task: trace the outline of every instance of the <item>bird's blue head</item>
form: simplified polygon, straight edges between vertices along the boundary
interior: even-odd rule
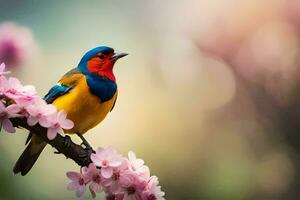
[[[85,54],[80,61],[77,68],[83,73],[86,74],[96,74],[100,76],[102,76],[109,79],[113,81],[116,81],[115,77],[113,73],[113,67],[115,63],[118,59],[127,55],[129,54],[124,53],[115,53],[114,49],[110,47],[104,46],[99,46],[85,53]]]

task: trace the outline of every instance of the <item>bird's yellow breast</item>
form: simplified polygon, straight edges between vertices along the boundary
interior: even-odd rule
[[[107,114],[112,108],[116,99],[117,91],[111,99],[107,101],[102,103],[99,98],[91,93],[87,84],[85,76],[83,76],[79,81],[77,85],[68,93],[56,99],[53,103],[57,108],[59,110],[63,110],[67,113],[67,117],[74,122],[74,127],[70,130],[65,131],[68,133],[78,133],[83,134],[87,131],[95,126],[99,123],[105,118]]]

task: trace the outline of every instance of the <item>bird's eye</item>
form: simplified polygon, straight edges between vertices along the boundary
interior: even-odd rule
[[[98,56],[100,59],[104,59],[106,57],[102,54]]]

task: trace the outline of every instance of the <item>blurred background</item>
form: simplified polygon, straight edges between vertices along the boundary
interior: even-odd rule
[[[111,46],[118,51],[126,52],[131,55],[121,60],[114,66],[119,88],[119,95],[115,108],[102,123],[87,134],[87,138],[94,147],[112,145],[124,155],[131,149],[149,165],[152,175],[157,175],[168,200],[299,200],[300,176],[300,11],[300,0],[154,0],[150,1],[130,0],[98,1],[63,0],[42,1],[34,0],[0,0],[0,62],[5,61],[13,74],[25,84],[35,85],[40,95],[44,95],[53,84],[66,72],[77,65],[84,52],[96,46],[103,45]],[[73,193],[66,190],[68,180],[65,175],[66,171],[79,169],[74,162],[54,153],[54,149],[48,146],[32,170],[26,177],[14,176],[12,172],[13,165],[23,150],[27,131],[19,130],[19,134],[13,137],[5,133],[0,135],[0,194],[0,199],[75,199]],[[83,198],[90,199],[88,194]]]

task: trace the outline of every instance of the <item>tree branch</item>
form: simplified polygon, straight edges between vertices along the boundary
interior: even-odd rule
[[[42,127],[38,124],[34,126],[28,126],[26,118],[10,118],[11,121],[15,127],[21,127],[26,129],[34,133],[42,139],[53,147],[58,150],[58,152],[63,154],[68,158],[72,159],[74,161],[80,166],[87,166],[92,162],[90,158],[90,156],[93,151],[94,150],[82,148],[84,147],[75,143],[70,140],[70,144],[67,148],[65,145],[65,137],[58,134],[57,135],[53,140],[49,140],[47,137],[47,128]]]

